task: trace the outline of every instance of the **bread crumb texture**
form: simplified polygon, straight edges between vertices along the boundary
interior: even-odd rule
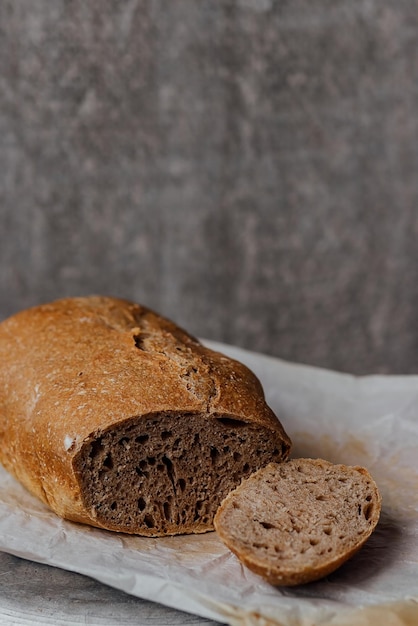
[[[319,459],[295,459],[281,464],[272,463],[257,472],[246,480],[223,501],[215,517],[215,527],[220,537],[245,565],[274,585],[295,585],[315,580],[329,574],[349,558],[363,545],[374,529],[378,521],[381,508],[381,498],[374,481],[365,468],[333,464]]]

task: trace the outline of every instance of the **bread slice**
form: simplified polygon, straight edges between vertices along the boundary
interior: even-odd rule
[[[355,553],[369,537],[378,522],[381,506],[381,498],[375,483],[366,469],[355,466],[335,465],[323,460],[305,459],[295,459],[281,464],[271,463],[247,479],[224,499],[215,517],[214,524],[221,539],[248,568],[260,575],[273,585],[295,585],[312,581],[331,573]]]
[[[111,530],[153,536],[213,530],[213,517],[222,499],[246,476],[273,460],[281,461],[287,458],[291,443],[280,423],[266,403],[260,382],[244,365],[208,349],[179,327],[139,304],[113,298],[90,297],[64,299],[21,312],[0,324],[0,461],[14,476],[62,517]]]

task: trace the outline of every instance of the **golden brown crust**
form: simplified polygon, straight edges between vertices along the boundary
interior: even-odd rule
[[[28,488],[62,516],[88,523],[92,521],[81,500],[79,484],[73,468],[73,460],[87,439],[131,418],[173,411],[188,413],[204,413],[209,416],[227,414],[249,423],[270,429],[288,452],[290,441],[279,422],[267,405],[259,381],[245,366],[205,347],[179,327],[139,304],[115,298],[93,296],[88,298],[68,298],[20,312],[0,324],[0,459],[3,465]]]

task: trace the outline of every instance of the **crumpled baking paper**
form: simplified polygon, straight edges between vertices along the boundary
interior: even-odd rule
[[[328,626],[364,626],[375,624],[410,626],[418,624],[418,376],[376,376],[358,377],[290,363],[213,342],[205,342],[210,346],[246,363],[260,378],[270,405],[280,418],[294,444],[292,456],[321,457],[337,463],[366,465],[378,483],[383,499],[383,510],[377,529],[360,552],[336,572],[321,581],[293,588],[274,588],[241,565],[237,559],[218,539],[216,533],[153,539],[117,534],[61,520],[28,493],[0,467],[0,550],[25,558],[84,574],[125,592],[175,608],[233,625]]]

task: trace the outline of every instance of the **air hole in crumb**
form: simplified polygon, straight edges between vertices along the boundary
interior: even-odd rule
[[[372,500],[372,496],[370,494],[366,497],[366,501],[369,502]]]
[[[241,453],[240,453],[236,451],[233,453],[233,457],[234,461],[239,461],[242,457]]]
[[[373,507],[374,508],[372,503],[370,503],[365,507],[364,512],[364,516],[366,520],[369,520],[372,515],[373,511]]]
[[[223,451],[226,454],[230,452],[230,447],[228,446],[224,446]]]
[[[327,498],[323,495],[322,494],[317,496],[316,495],[316,500],[319,501],[326,501]]]
[[[360,516],[362,513],[362,508],[360,504],[358,506],[358,515]]]
[[[149,465],[153,466],[154,464],[155,466],[156,461],[155,457],[149,457],[148,460]]]
[[[202,500],[198,500],[196,503],[195,508],[194,521],[198,521],[201,517],[201,511],[203,507],[203,502]]]
[[[166,501],[163,505],[164,516],[167,521],[170,521],[171,519],[171,507],[170,503]]]
[[[315,538],[311,538],[309,543],[310,543],[311,546],[315,546],[318,545],[319,541],[319,540]]]
[[[90,451],[89,455],[91,459],[97,456],[103,449],[102,440],[99,438],[91,443]]]
[[[154,528],[154,524],[155,525],[153,516],[149,514],[146,514],[144,517],[144,521],[145,525],[149,528]]]
[[[149,438],[149,436],[148,434],[144,434],[135,438],[135,442],[141,444],[143,444],[147,442]]]
[[[248,472],[249,468],[249,464],[247,463],[245,463],[243,467],[243,471],[244,473]]]
[[[212,460],[213,461],[214,461],[218,458],[219,454],[218,448],[211,446],[210,452],[210,456]]]
[[[110,509],[112,510],[116,510],[117,506],[117,504],[115,501],[110,505]]]
[[[139,466],[135,468],[138,475],[141,476],[148,478],[149,476],[149,472],[144,469],[148,466],[147,465],[145,461],[141,461],[140,465]]]
[[[328,536],[332,534],[332,528],[328,527],[327,527],[323,529],[323,531],[327,536],[328,534]]]
[[[162,459],[162,461],[166,467],[168,472],[169,473],[171,474],[172,473],[173,465],[172,460],[165,456]]]
[[[186,481],[182,478],[181,477],[178,481],[178,483],[179,487],[182,492],[185,490],[186,485]]]
[[[163,431],[161,434],[161,438],[162,440],[166,440],[171,437],[172,433],[171,431]]]
[[[254,542],[254,547],[258,549],[263,548],[261,549],[266,549],[268,548],[266,544],[257,542]]]
[[[268,529],[272,529],[276,527],[272,524],[273,523],[263,521],[260,522],[260,523],[263,528]]]
[[[113,460],[110,454],[108,454],[105,458],[103,462],[103,466],[109,469],[113,469]]]
[[[219,423],[220,423],[225,426],[232,428],[239,428],[244,427],[247,425],[244,421],[226,417],[222,417],[224,418],[217,418]]]
[[[140,497],[138,500],[138,508],[141,512],[142,511],[146,508],[146,500],[145,502],[144,498]]]

